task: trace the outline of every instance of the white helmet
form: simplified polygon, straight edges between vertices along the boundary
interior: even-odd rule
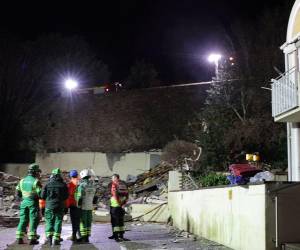
[[[90,173],[89,169],[83,169],[80,173],[80,177],[83,178],[88,177],[86,176],[90,176]]]

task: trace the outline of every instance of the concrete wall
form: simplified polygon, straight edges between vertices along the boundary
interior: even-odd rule
[[[89,167],[93,168],[96,174],[102,176],[109,176],[114,173],[118,173],[122,179],[126,179],[128,175],[138,175],[148,170],[156,165],[160,162],[160,158],[161,152],[151,152],[129,153],[112,154],[108,154],[97,152],[84,152],[80,153],[76,152],[69,152],[67,153],[61,153],[39,154],[36,155],[36,161],[41,167],[44,172],[51,172],[52,168],[58,167],[63,170],[67,170],[75,169],[80,170],[84,168]]]
[[[265,249],[265,187],[262,185],[258,186],[251,186],[249,189],[241,187],[234,187],[207,189],[191,191],[174,192],[170,192],[168,197],[169,201],[169,209],[175,226],[181,229],[186,230],[200,236],[220,243],[234,249],[248,249],[254,250]]]
[[[0,166],[0,171],[5,172],[12,175],[16,176],[21,177],[25,176],[27,173],[28,166],[30,163],[19,164],[17,163],[11,163],[7,164],[4,164]]]
[[[299,211],[300,203],[300,185],[292,187],[276,192],[271,191],[277,188],[291,185],[289,184],[275,183],[267,184],[244,186],[232,186],[217,188],[210,188],[192,191],[178,191],[170,192],[168,196],[169,204],[169,210],[175,226],[211,240],[220,243],[233,249],[246,250],[263,250],[280,249],[281,244],[288,242],[300,242],[300,237],[299,233],[300,227],[300,215]]]

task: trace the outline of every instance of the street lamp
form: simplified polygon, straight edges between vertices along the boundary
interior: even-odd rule
[[[216,80],[219,80],[218,68],[219,66],[219,61],[222,57],[222,55],[220,54],[211,54],[208,56],[208,60],[210,63],[214,63],[215,65],[215,70]]]
[[[102,94],[106,92],[116,92],[122,89],[122,84],[118,82],[113,83],[111,84],[107,84],[103,86],[100,86],[80,88],[78,81],[72,78],[66,78],[64,81],[64,87],[68,90],[67,94],[65,90],[64,92],[63,90],[64,96],[66,93],[68,96],[73,93],[80,94],[85,94],[89,93],[98,94]]]
[[[72,79],[69,79],[65,80],[65,88],[66,88],[71,91],[77,88],[78,86],[78,82],[76,80]]]
[[[80,94],[86,94],[91,92],[95,94],[102,94],[105,92],[111,91],[109,89],[104,86],[98,87],[94,87],[80,88],[78,81],[72,78],[68,78],[64,80],[64,86],[68,91],[69,92],[64,91],[62,92],[63,94],[69,96],[70,94],[72,95],[73,93]]]

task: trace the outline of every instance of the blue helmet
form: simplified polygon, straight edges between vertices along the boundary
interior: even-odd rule
[[[78,177],[78,173],[77,170],[71,170],[69,174],[70,177]]]

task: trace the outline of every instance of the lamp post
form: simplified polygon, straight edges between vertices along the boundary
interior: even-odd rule
[[[220,54],[211,54],[208,56],[208,60],[210,63],[214,63],[215,65],[215,76],[216,80],[219,80],[219,74],[218,70],[219,66],[219,61],[222,57],[222,55]]]

